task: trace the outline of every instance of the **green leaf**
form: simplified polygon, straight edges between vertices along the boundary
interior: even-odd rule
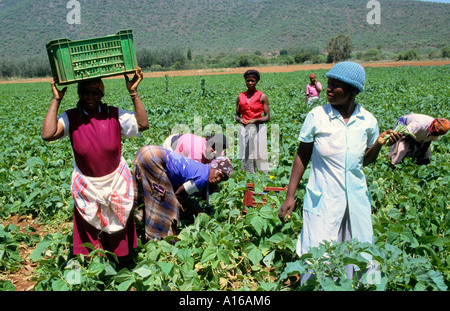
[[[48,240],[44,240],[40,243],[39,243],[37,247],[31,252],[30,256],[31,260],[35,262],[40,260],[43,258],[42,254],[52,243],[52,241]]]
[[[265,219],[271,219],[274,215],[274,210],[268,205],[264,205],[264,206],[260,208],[259,212],[259,216],[260,216]]]
[[[224,263],[225,264],[229,264],[230,262],[230,255],[228,249],[226,249],[222,247],[223,248],[220,248],[217,255],[218,255],[218,259]]]
[[[210,246],[205,249],[202,255],[201,262],[201,263],[205,263],[205,262],[214,260],[216,258],[217,254],[217,249],[216,247],[212,247]]]
[[[64,276],[67,283],[71,285],[80,285],[85,279],[83,276],[81,271],[82,271],[80,267],[78,266],[65,271],[64,272]]]
[[[263,229],[265,228],[266,224],[265,220],[261,217],[260,216],[256,216],[251,219],[251,224],[254,229],[255,229],[259,236],[260,235],[261,235]]]
[[[109,276],[116,275],[117,273],[113,266],[112,266],[110,262],[106,262],[105,265],[105,275]]]
[[[117,290],[120,291],[127,291],[132,284],[134,283],[134,279],[132,280],[128,280],[121,283],[117,286]]]
[[[183,248],[185,249],[180,249],[177,254],[178,260],[182,262],[186,262],[190,257],[191,259],[191,251],[189,249]]]
[[[294,262],[289,262],[286,264],[286,268],[283,271],[280,277],[282,280],[287,278],[290,276],[303,273],[307,271],[307,265],[302,263],[303,261],[298,260]]]
[[[263,257],[261,250],[260,250],[256,247],[254,247],[248,254],[249,261],[250,260],[253,264],[254,265],[258,265]]]
[[[329,277],[325,277],[321,278],[319,276],[318,280],[324,291],[354,291],[353,285],[352,284],[352,280],[350,279],[341,278],[337,284],[333,279]]]
[[[263,262],[268,268],[271,268],[272,266],[272,262],[275,255],[275,250],[273,250],[273,251],[269,253],[269,254],[264,257]]]
[[[45,165],[45,164],[41,158],[37,157],[32,157],[27,160],[26,165],[28,167],[41,166]]]
[[[174,267],[174,263],[161,262],[157,262],[157,264],[161,269],[163,273],[167,276],[169,276],[171,272],[173,267]]]
[[[276,233],[269,238],[268,241],[274,244],[279,244],[284,242],[285,236],[284,234],[277,232],[279,233]]]
[[[33,203],[32,203],[35,197],[42,192],[41,189],[37,188],[27,197],[27,199],[23,202],[23,206],[29,207],[33,205]]]
[[[133,280],[131,281],[134,282],[134,276],[131,271],[125,268],[123,268],[113,277],[113,281],[114,280],[118,283],[122,283],[129,280]]]
[[[59,279],[58,279],[52,282],[52,290],[55,291],[69,291],[69,287],[68,286],[63,280]]]
[[[105,268],[104,264],[100,263],[93,263],[89,265],[88,271],[88,275],[90,276],[94,276],[99,274],[105,270]]]
[[[133,272],[137,274],[143,278],[145,278],[149,276],[152,272],[152,270],[147,266],[149,265],[143,265],[138,268],[133,270]]]
[[[446,291],[448,289],[443,277],[442,274],[436,271],[430,270],[432,271],[428,271],[421,269],[419,271],[415,273],[417,280],[424,283],[425,285],[429,285],[433,287],[435,290]]]

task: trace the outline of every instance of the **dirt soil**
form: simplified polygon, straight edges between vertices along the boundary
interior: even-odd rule
[[[36,283],[32,281],[33,271],[37,265],[29,257],[33,249],[23,244],[19,249],[21,257],[23,260],[21,270],[14,272],[0,272],[0,278],[10,280],[16,288],[16,291],[31,291]],[[144,73],[144,77],[150,77],[179,76],[208,75],[233,74],[241,74],[249,68],[239,68],[209,69],[170,71],[154,72]],[[313,64],[309,65],[296,65],[278,66],[256,67],[261,73],[283,72],[310,71],[320,69],[330,69],[333,64]],[[23,232],[27,232],[29,227],[42,236],[46,235],[46,229],[35,223],[35,220],[27,216],[21,216],[13,215],[7,220],[3,220],[3,225],[6,226],[10,223],[14,224]],[[450,60],[436,60],[432,61],[412,61],[390,62],[381,62],[361,63],[366,67],[386,67],[409,66],[419,66],[446,65],[450,64]],[[52,78],[40,78],[38,79],[29,79],[1,81],[0,84],[9,83],[23,83],[46,82],[50,82]]]
[[[30,259],[30,255],[34,248],[28,247],[24,242],[19,247],[19,252],[22,259],[23,260],[21,269],[13,272],[9,271],[4,272],[0,272],[0,279],[4,280],[8,280],[16,287],[16,291],[32,291],[35,284],[32,280],[33,272],[37,265]],[[36,223],[35,219],[29,216],[23,216],[13,215],[8,219],[2,221],[3,226],[7,226],[9,224],[13,224],[23,233],[27,233],[31,235],[38,234],[45,237],[46,231],[44,227]]]
[[[207,75],[234,74],[241,74],[250,68],[239,67],[241,68],[202,69],[190,70],[168,71],[150,72],[144,73],[144,77],[164,77],[165,75],[170,76],[184,76]],[[410,66],[431,66],[446,65],[450,64],[450,60],[431,60],[427,61],[387,61],[360,63],[365,67],[387,67]],[[256,69],[263,73],[283,72],[306,71],[310,71],[320,69],[330,69],[334,64],[310,64],[306,65],[302,64],[302,65],[269,66],[261,67],[252,67],[252,69]],[[23,79],[1,80],[0,84],[9,83],[23,83],[46,82],[51,82],[52,78],[48,77],[49,78]],[[118,77],[111,77],[114,78],[122,78],[122,76]]]

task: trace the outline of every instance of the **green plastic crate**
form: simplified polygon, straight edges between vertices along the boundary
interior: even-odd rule
[[[132,30],[121,30],[115,35],[83,40],[72,41],[66,38],[53,40],[49,42],[46,46],[53,77],[57,77],[60,85],[74,83],[94,78],[105,77],[134,72],[138,69],[136,54],[134,46]]]

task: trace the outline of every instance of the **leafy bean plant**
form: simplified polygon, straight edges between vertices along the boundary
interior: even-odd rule
[[[227,191],[213,194],[209,199],[214,208],[210,215],[203,213],[199,214],[192,223],[186,225],[176,237],[169,237],[161,241],[150,241],[138,246],[133,264],[121,269],[111,253],[96,249],[87,257],[79,255],[75,257],[67,255],[70,235],[47,235],[33,254],[33,258],[39,262],[38,283],[36,290],[153,290],[180,290],[243,289],[254,290],[275,282],[282,270],[284,260],[293,260],[294,243],[296,232],[300,226],[298,214],[294,221],[284,224],[278,219],[277,210],[273,206],[280,203],[279,193],[267,193],[267,204],[253,208],[247,206],[247,213],[242,212],[242,195],[247,180],[238,183],[231,179],[226,185]],[[241,200],[240,204],[236,205],[236,199]]]
[[[300,282],[298,278],[293,283],[293,287],[304,290],[325,290],[329,291],[342,290],[348,291],[363,290],[379,290],[383,291],[414,290],[422,291],[427,290],[445,291],[448,287],[445,282],[444,276],[433,268],[433,263],[423,256],[413,256],[390,244],[386,244],[382,247],[353,240],[340,243],[325,242],[317,247],[312,248],[310,252],[302,256],[298,260],[288,263],[280,278],[295,280],[294,276],[308,274],[312,276],[304,282]],[[345,265],[352,266],[356,271],[350,279],[346,274]]]
[[[272,150],[278,137],[269,137],[269,153],[276,156],[276,165],[267,175],[242,173],[236,151],[237,135],[231,140],[233,151],[231,155],[235,171],[232,178],[221,185],[221,191],[210,196],[211,206],[195,218],[182,221],[179,235],[160,241],[140,242],[127,264],[119,263],[113,254],[94,248],[89,256],[72,256],[72,230],[60,229],[71,226],[73,205],[70,193],[70,178],[73,166],[73,156],[68,137],[48,144],[40,139],[40,130],[52,96],[49,83],[0,84],[0,144],[0,218],[5,219],[13,214],[33,216],[52,233],[41,238],[30,258],[39,264],[35,271],[36,290],[331,290],[446,290],[450,284],[450,196],[449,192],[450,134],[431,144],[431,164],[420,166],[407,159],[392,170],[387,157],[390,148],[383,148],[377,161],[364,169],[372,201],[372,220],[375,237],[373,245],[360,244],[355,241],[322,245],[301,257],[295,254],[295,244],[302,227],[302,202],[309,171],[308,167],[296,193],[296,209],[291,219],[284,224],[278,219],[277,211],[284,198],[284,193],[266,193],[267,203],[256,197],[256,207],[242,206],[247,182],[254,183],[256,193],[263,192],[263,186],[285,187],[288,183],[293,159],[298,147],[298,136],[304,119],[313,106],[305,106],[304,88],[309,81],[308,72],[263,74],[257,87],[269,97],[271,113],[268,134],[275,125],[279,128],[278,151]],[[193,133],[198,125],[194,120],[201,120],[201,135],[213,124],[225,130],[227,125],[234,124],[236,96],[246,88],[242,75],[210,75],[203,77],[180,77],[146,78],[140,83],[139,92],[149,117],[150,129],[137,138],[123,139],[123,154],[131,168],[134,156],[140,147],[148,144],[161,145],[176,124],[185,124]],[[357,101],[377,118],[381,131],[392,127],[398,117],[413,112],[449,118],[450,66],[366,68],[366,91],[358,95]],[[22,262],[17,250],[22,242],[37,244],[37,239],[31,242],[12,227],[0,227],[0,270],[5,273],[17,270]],[[134,109],[122,79],[106,79],[104,102],[128,110]],[[59,112],[75,107],[77,100],[76,86],[69,86]],[[354,278],[346,279],[344,265],[353,264],[361,271]],[[316,74],[322,85],[326,85],[325,70],[316,70]],[[297,281],[305,272],[314,272],[308,282]],[[0,281],[0,288],[12,289],[12,284]],[[367,267],[369,263],[376,263],[374,275]]]

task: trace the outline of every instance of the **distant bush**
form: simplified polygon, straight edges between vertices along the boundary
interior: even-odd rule
[[[306,61],[312,60],[311,59],[313,55],[312,52],[305,52],[303,53],[298,53],[294,55],[293,56],[295,63],[304,63]]]
[[[357,58],[366,61],[377,61],[382,59],[382,54],[381,50],[377,49],[371,49],[361,53],[363,52],[361,52],[357,54]]]
[[[186,61],[185,53],[181,50],[173,48],[168,48],[164,49],[156,50],[142,49],[137,51],[137,61],[139,65],[142,69],[149,69],[155,65],[159,65],[163,68],[175,67],[175,69],[182,69]]]
[[[449,58],[450,56],[450,45],[449,45],[445,47],[441,50],[442,53],[442,57],[447,58]]]
[[[291,65],[295,63],[294,57],[285,55],[277,57],[277,63],[285,65]]]
[[[311,57],[311,61],[313,64],[324,63],[326,62],[327,58],[325,55],[314,55]]]
[[[259,55],[253,55],[251,58],[251,62],[252,64],[250,65],[261,65],[266,64],[268,63],[268,59],[265,58]]]
[[[0,77],[5,78],[17,77],[26,78],[33,78],[51,76],[51,70],[49,62],[47,56],[36,56],[34,57],[27,57],[10,59],[6,58],[4,59],[0,59]]]
[[[419,55],[417,51],[415,49],[411,49],[406,52],[402,53],[401,52],[398,56],[398,60],[408,60],[419,59]]]
[[[239,55],[238,58],[238,63],[240,67],[246,67],[250,66],[250,60],[248,55]]]

